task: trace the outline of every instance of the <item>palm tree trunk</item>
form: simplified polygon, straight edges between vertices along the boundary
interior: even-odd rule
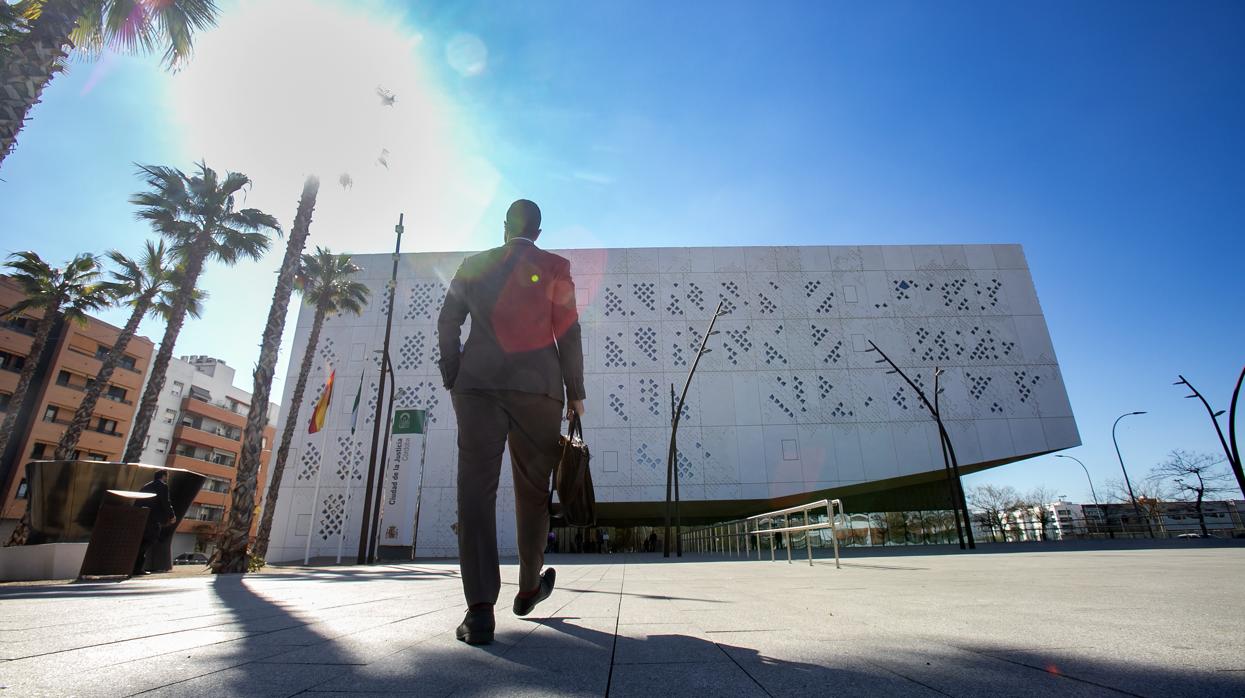
[[[150,369],[149,378],[133,423],[122,462],[138,462],[144,449],[144,444],[158,405],[158,399],[166,382],[168,368],[178,336],[182,327],[197,284],[197,280],[202,271],[214,222],[209,220],[187,256],[185,278],[175,298],[161,343]]]
[[[294,281],[308,234],[319,186],[319,179],[310,175],[305,182],[282,264],[280,269],[255,371],[251,403],[243,436],[242,452],[233,489],[228,523],[221,537],[221,542],[213,564],[213,573],[242,573],[248,570],[247,546],[256,503],[257,479],[262,452],[262,433],[268,421],[268,407],[272,381]]]
[[[40,17],[31,23],[27,32],[14,32],[18,40],[0,49],[0,165],[15,147],[17,137],[34,105],[39,103],[42,92],[55,75],[62,70],[69,51],[74,47],[69,37],[88,3],[84,0],[54,0],[43,4]]]
[[[156,290],[137,298],[132,314],[103,361],[94,381],[86,392],[65,433],[60,440],[54,454],[55,459],[60,460],[69,458],[88,424],[98,400],[120,361],[129,342],[135,334],[142,318],[146,313],[154,297]]]
[[[308,377],[310,372],[326,312],[325,304],[321,303],[316,309],[297,379],[287,410],[286,419],[279,447],[274,461],[271,480],[268,486],[254,550],[256,557],[266,558],[276,504],[291,443],[293,439]]]
[[[3,422],[0,426],[0,454],[3,454],[13,433],[16,420],[32,381],[33,375],[38,365],[49,335],[59,313],[59,303],[44,310],[44,314],[37,325],[30,352],[22,369]],[[29,527],[29,507],[26,511],[5,546],[24,545]],[[13,473],[21,465],[22,453],[16,453],[13,462]],[[6,476],[3,484],[6,492],[13,477]]]

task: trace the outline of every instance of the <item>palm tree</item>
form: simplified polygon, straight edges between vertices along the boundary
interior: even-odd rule
[[[144,316],[153,311],[160,295],[175,290],[175,269],[171,266],[171,254],[162,240],[157,243],[146,241],[141,258],[133,259],[114,249],[106,254],[118,268],[109,273],[113,280],[105,285],[114,298],[127,304],[132,308],[131,315],[108,353],[103,359],[97,375],[91,383],[55,451],[54,459],[70,459],[83,431],[88,425],[95,407]]]
[[[10,405],[0,426],[0,454],[4,453],[14,432],[16,421],[53,327],[60,318],[85,322],[87,312],[108,306],[113,299],[105,286],[99,282],[99,265],[94,255],[82,254],[75,257],[62,268],[54,268],[32,251],[13,253],[4,265],[11,271],[11,277],[20,287],[26,297],[0,315],[14,318],[27,310],[42,310],[42,316],[36,325],[30,351],[21,370],[17,385],[10,399]],[[3,477],[5,492],[16,468],[15,464]],[[11,462],[16,464],[19,459],[13,458]]]
[[[280,268],[255,370],[252,398],[243,435],[241,456],[234,483],[228,522],[221,536],[219,548],[213,562],[213,573],[239,573],[248,571],[249,561],[247,546],[256,503],[257,482],[262,450],[262,435],[268,420],[269,397],[289,302],[305,245],[318,192],[319,179],[310,175],[305,182],[284,257]]]
[[[105,48],[127,52],[164,50],[163,64],[173,69],[190,57],[194,32],[214,25],[217,9],[212,0],[20,0],[10,7],[0,3],[5,8],[0,25],[0,165],[15,146],[17,137],[31,108],[40,101],[41,94],[53,77],[62,70],[70,53],[92,55]]]
[[[347,254],[335,254],[325,248],[317,247],[315,254],[303,254],[302,268],[295,279],[295,285],[302,295],[303,302],[315,308],[312,324],[291,399],[287,407],[287,413],[266,496],[254,550],[256,557],[266,557],[275,508],[286,462],[298,419],[306,385],[324,321],[329,316],[348,312],[357,315],[362,313],[368,302],[369,290],[366,284],[350,280],[360,269]]]
[[[166,379],[168,366],[188,309],[195,303],[196,285],[205,263],[210,258],[231,266],[242,258],[259,259],[269,246],[269,231],[280,233],[276,218],[257,209],[250,208],[235,210],[235,197],[249,186],[250,180],[242,173],[226,172],[223,178],[201,161],[196,175],[190,176],[175,168],[156,166],[140,166],[139,174],[151,190],[134,194],[130,201],[140,207],[137,218],[148,221],[159,234],[169,240],[181,263],[180,284],[167,311],[168,321],[139,406],[123,458],[127,463],[139,460]]]

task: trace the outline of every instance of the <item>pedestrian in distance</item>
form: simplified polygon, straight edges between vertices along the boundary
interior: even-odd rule
[[[140,576],[150,574],[145,568],[147,552],[159,538],[165,526],[176,524],[176,514],[172,507],[168,487],[166,483],[167,470],[158,469],[152,480],[140,488],[141,492],[153,494],[156,496],[142,499],[137,505],[149,510],[138,554],[133,569],[132,576]]]
[[[455,636],[468,644],[488,644],[494,639],[494,606],[501,588],[496,535],[496,496],[503,453],[508,444],[513,473],[519,569],[519,590],[513,602],[513,613],[524,617],[553,592],[556,572],[552,567],[542,573],[549,523],[548,504],[551,476],[558,459],[558,439],[562,415],[584,414],[584,387],[581,337],[569,260],[536,247],[541,221],[541,211],[534,202],[520,199],[509,206],[504,224],[504,245],[464,259],[451,282],[438,319],[439,365],[445,387],[450,391],[458,426],[458,541],[461,574],[468,611]],[[461,327],[469,316],[472,324],[466,343],[461,344]]]

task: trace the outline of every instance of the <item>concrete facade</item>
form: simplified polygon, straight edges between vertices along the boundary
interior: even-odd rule
[[[945,369],[941,407],[961,465],[970,471],[1078,445],[1079,435],[1023,253],[1017,245],[892,246],[613,249],[557,251],[571,260],[584,336],[587,396],[586,438],[592,449],[597,498],[608,517],[652,506],[664,499],[671,384],[681,389],[702,334],[719,300],[726,309],[692,385],[679,433],[681,496],[688,511],[760,511],[774,503],[830,494],[882,491],[938,481],[943,467],[936,428],[912,391],[877,365],[867,343],[872,339],[929,391],[935,366]],[[362,488],[374,412],[392,256],[355,256],[374,298],[364,315],[330,318],[325,325],[299,419],[305,421],[332,366],[338,384],[325,431],[312,437],[299,428],[280,495],[269,559],[279,561],[334,554],[341,540],[347,552],[357,547]],[[466,253],[424,253],[401,255],[391,345],[399,407],[429,410],[418,547],[419,555],[454,555],[456,433],[453,411],[437,370],[435,321],[448,283]],[[381,544],[409,545],[419,469],[418,454],[394,482],[400,502],[385,519]],[[509,467],[503,464],[498,499],[500,545],[513,549],[513,506]],[[312,314],[303,307],[290,359],[290,376],[298,369]],[[361,379],[363,400],[357,436],[350,434],[350,408]]]

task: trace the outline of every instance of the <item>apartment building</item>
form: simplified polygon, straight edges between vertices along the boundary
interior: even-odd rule
[[[116,341],[121,329],[89,316],[85,323],[59,321],[53,328],[42,357],[30,357],[35,327],[43,313],[31,310],[18,317],[0,320],[0,414],[20,407],[10,402],[21,371],[28,361],[39,361],[11,440],[0,459],[0,539],[5,539],[26,511],[25,463],[50,457],[81,402],[85,390],[97,374],[103,358]],[[96,405],[89,425],[79,441],[77,457],[98,460],[117,460],[121,459],[154,348],[151,340],[137,335],[130,341],[125,354]],[[6,310],[24,298],[21,288],[7,277],[0,277],[0,310]]]
[[[173,543],[173,555],[193,551],[210,552],[226,517],[241,450],[241,440],[252,397],[250,393],[234,386],[235,370],[221,360],[206,355],[189,355],[170,361],[165,383],[142,455],[143,462],[187,469],[206,475],[207,481],[177,529]],[[268,424],[263,433],[263,447],[255,507],[260,505],[271,459],[278,407],[269,403]],[[260,518],[255,515],[252,530],[254,536]]]

